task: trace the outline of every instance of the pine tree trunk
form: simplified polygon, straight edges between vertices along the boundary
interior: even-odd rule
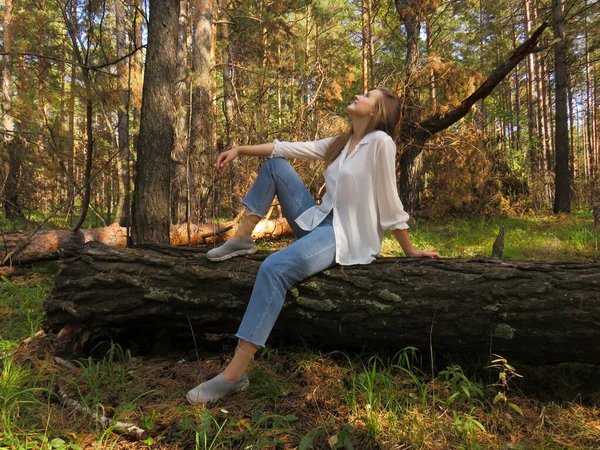
[[[19,195],[19,183],[23,153],[25,149],[23,140],[14,137],[15,125],[12,109],[13,105],[12,70],[13,36],[13,0],[6,0],[3,19],[3,39],[4,53],[2,57],[1,87],[2,91],[1,105],[2,109],[2,122],[4,147],[7,154],[6,163],[6,178],[0,186],[0,196],[6,217],[10,220],[24,219],[21,209]]]
[[[539,128],[537,122],[537,112],[539,111],[538,102],[539,97],[537,92],[536,61],[535,54],[532,53],[527,56],[527,83],[528,105],[528,162],[532,175],[539,173],[541,169],[538,158],[539,152]],[[532,15],[530,2],[525,2],[525,29],[528,35],[532,32]]]
[[[148,28],[148,41],[143,92],[143,98],[134,195],[132,237],[132,243],[137,246],[146,243],[169,243],[170,215],[169,199],[170,185],[170,157],[174,144],[174,116],[175,112],[173,75],[176,71],[177,28],[179,9],[179,3],[160,0],[150,0],[150,18]]]
[[[229,24],[230,18],[227,6],[227,0],[221,0],[220,9],[221,7],[221,25],[222,65],[223,89],[223,112],[225,120],[225,135],[226,137],[224,145],[227,150],[232,144],[232,132],[233,110],[233,97],[232,74],[233,69],[231,65],[229,30]]]
[[[365,94],[369,89],[369,66],[368,59],[369,55],[368,48],[368,41],[369,37],[368,32],[368,8],[367,6],[368,0],[362,0],[361,5],[361,58],[362,90]]]
[[[555,95],[556,101],[555,106],[556,110],[555,127],[555,155],[556,159],[555,172],[555,188],[554,213],[570,212],[570,187],[569,164],[569,142],[567,96],[566,46],[564,28],[564,16],[562,4],[562,0],[553,0],[554,37],[561,40],[554,44],[555,68]]]
[[[597,138],[594,118],[595,114],[592,92],[592,84],[591,73],[592,67],[590,63],[590,50],[589,41],[588,20],[587,0],[584,3],[586,10],[584,22],[585,56],[586,88],[586,101],[587,111],[585,127],[586,127],[587,141],[585,144],[586,149],[584,161],[586,169],[585,174],[588,179],[593,178],[595,174],[594,170],[595,164],[594,154],[595,144]]]
[[[192,105],[190,139],[191,151],[190,156],[193,160],[192,171],[196,177],[192,186],[190,197],[196,199],[190,215],[190,221],[205,221],[210,215],[214,166],[213,147],[211,131],[212,112],[211,101],[211,58],[212,26],[212,0],[195,0],[192,28],[193,32],[192,57]]]
[[[416,131],[420,119],[421,107],[414,85],[418,66],[419,53],[418,46],[420,38],[420,20],[410,1],[404,0],[396,0],[396,9],[402,18],[407,37],[405,85],[406,89],[403,101],[399,140],[401,148],[399,190],[401,199],[406,209],[411,213],[417,212],[419,205],[419,179],[420,157],[426,137],[416,137]]]
[[[118,191],[118,202],[115,215],[115,222],[122,226],[130,226],[130,180],[131,176],[130,171],[130,163],[129,120],[129,60],[125,59],[117,64],[117,72],[118,76],[117,87],[119,98],[119,108],[117,114],[117,123],[118,143],[119,153],[117,165]],[[124,3],[120,0],[116,0],[115,6],[117,59],[124,57],[127,51],[125,24],[126,19]]]
[[[425,353],[467,353],[486,358],[492,353],[529,362],[597,362],[600,357],[600,328],[597,323],[600,312],[600,263],[546,263],[469,259],[430,260],[399,258],[382,258],[369,265],[333,267],[289,289],[287,299],[269,342],[281,339],[326,345],[395,350],[414,345]],[[80,330],[72,339],[59,340],[59,351],[70,355],[88,340],[88,348],[98,341],[111,339],[148,350],[157,345],[192,348],[191,328],[199,339],[207,333],[234,333],[246,308],[258,268],[267,252],[219,263],[209,262],[199,250],[163,246],[144,249],[113,249],[97,244],[87,244],[79,255],[65,261],[54,290],[45,303],[46,327],[67,336],[73,328]]]
[[[175,93],[175,141],[173,151],[171,155],[172,163],[171,206],[171,220],[173,224],[180,224],[188,221],[188,213],[189,201],[188,188],[189,154],[190,149],[188,132],[189,108],[188,57],[188,33],[189,19],[188,15],[189,7],[189,0],[180,0],[180,7],[178,23],[176,88]]]

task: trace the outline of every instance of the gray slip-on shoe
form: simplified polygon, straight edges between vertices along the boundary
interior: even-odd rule
[[[194,404],[203,404],[215,401],[235,392],[245,391],[249,385],[249,379],[245,372],[239,380],[234,382],[227,382],[222,373],[203,383],[189,391],[186,396],[189,403]]]
[[[249,236],[241,239],[231,238],[222,245],[216,248],[212,249],[206,253],[207,258],[212,261],[223,261],[236,256],[241,256],[256,253],[257,249],[255,244],[251,237]]]

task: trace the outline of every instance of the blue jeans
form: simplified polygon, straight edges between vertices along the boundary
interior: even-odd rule
[[[250,300],[236,336],[258,346],[264,346],[284,303],[287,290],[294,284],[334,265],[336,249],[332,214],[328,215],[316,228],[309,232],[303,230],[296,224],[295,219],[306,210],[316,204],[305,185],[291,165],[283,158],[270,158],[262,166],[256,180],[241,203],[261,217],[266,214],[275,196],[277,196],[284,215],[298,239],[293,244],[268,256],[260,266]]]

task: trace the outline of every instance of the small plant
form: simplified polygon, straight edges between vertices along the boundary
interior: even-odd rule
[[[294,434],[291,424],[299,419],[294,415],[264,414],[258,410],[254,412],[251,419],[244,418],[237,421],[233,427],[238,431],[233,434],[231,440],[227,443],[236,442],[235,448],[249,449],[272,448],[278,444],[283,444],[279,436],[289,436]]]
[[[475,403],[481,405],[484,397],[484,391],[481,385],[477,382],[470,380],[464,373],[461,367],[457,365],[452,365],[439,373],[439,377],[450,384],[451,395],[444,401],[447,406],[456,401],[462,405],[463,404],[474,402]]]
[[[523,412],[519,406],[508,400],[509,382],[514,378],[522,378],[522,376],[516,371],[514,367],[509,364],[506,359],[498,355],[494,355],[497,359],[492,360],[489,366],[485,368],[494,369],[498,371],[498,381],[492,385],[497,391],[492,403],[494,406],[503,405],[513,410],[522,416]]]
[[[428,399],[428,393],[427,384],[423,381],[424,375],[421,369],[422,361],[419,350],[414,347],[406,347],[394,355],[392,368],[398,370],[408,377],[409,379],[408,383],[417,388],[419,400],[422,406],[426,406]],[[413,398],[416,396],[411,392],[408,397]]]
[[[144,429],[148,431],[150,431],[154,428],[155,424],[156,416],[156,410],[152,409],[151,415],[147,416],[148,415],[144,416],[140,419],[140,426]]]
[[[467,413],[452,411],[454,420],[452,426],[460,436],[463,441],[471,444],[478,431],[485,432],[485,427],[472,415],[473,409],[471,409],[471,413]]]
[[[209,410],[204,410],[199,417],[199,426],[195,433],[195,450],[213,450],[222,447],[227,444],[227,442],[221,441],[220,443],[218,440],[227,422],[227,418],[221,423],[219,423]]]
[[[126,393],[131,377],[130,371],[126,365],[132,361],[130,350],[124,351],[120,344],[110,343],[110,346],[105,355],[101,360],[97,360],[91,357],[77,363],[83,368],[80,374],[78,380],[84,382],[88,389],[89,393],[85,400],[91,405],[99,402],[102,397],[102,393],[108,386],[113,393],[118,392],[121,398],[125,401]]]

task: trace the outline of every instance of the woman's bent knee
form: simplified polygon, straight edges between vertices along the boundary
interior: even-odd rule
[[[288,160],[284,158],[274,157],[276,158],[267,158],[265,162],[263,163],[262,167],[268,170],[275,171],[275,172],[279,170],[286,169],[292,167]]]

